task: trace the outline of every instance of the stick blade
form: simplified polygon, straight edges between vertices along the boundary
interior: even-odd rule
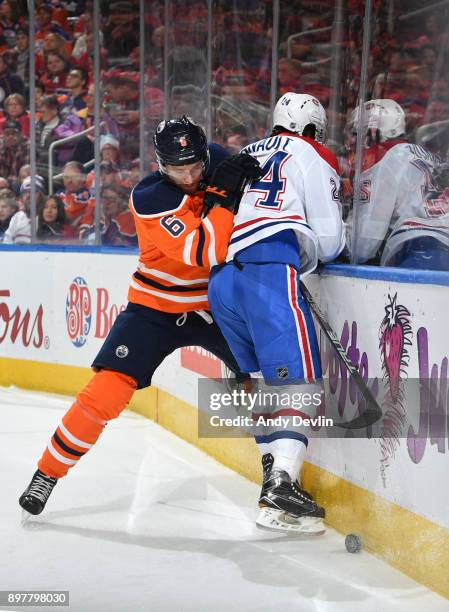
[[[376,404],[369,407],[361,414],[355,417],[348,422],[334,423],[334,426],[347,429],[363,429],[373,425],[380,420],[382,416],[382,412],[379,406]]]

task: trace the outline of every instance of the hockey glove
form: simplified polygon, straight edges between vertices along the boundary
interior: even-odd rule
[[[213,173],[206,191],[204,202],[204,216],[206,216],[209,210],[216,206],[225,207],[235,214],[237,212],[242,194],[247,182],[261,178],[262,171],[258,161],[248,154],[242,153],[237,155],[227,158],[218,164]]]

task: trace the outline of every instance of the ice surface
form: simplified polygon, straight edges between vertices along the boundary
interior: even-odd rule
[[[43,514],[22,525],[18,498],[29,481],[45,445],[72,400],[65,397],[0,387],[0,470],[1,478],[0,535],[0,590],[70,590],[70,608],[21,608],[29,610],[67,610],[71,612],[136,612],[142,610],[157,612],[237,612],[264,611],[337,612],[448,611],[449,603],[366,552],[354,556],[346,552],[343,537],[332,530],[319,537],[294,536],[261,531],[254,525],[259,488],[153,423],[128,411],[110,424],[92,451],[57,485]]]

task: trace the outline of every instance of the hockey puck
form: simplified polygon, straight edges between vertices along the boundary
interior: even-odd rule
[[[351,533],[346,536],[345,540],[345,544],[346,550],[350,553],[357,553],[361,551],[362,547],[362,542],[361,537],[355,534]]]

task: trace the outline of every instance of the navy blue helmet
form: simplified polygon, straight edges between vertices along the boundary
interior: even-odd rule
[[[166,173],[166,164],[180,166],[194,163],[198,161],[202,161],[204,165],[204,172],[206,172],[209,164],[209,152],[206,135],[203,129],[195,123],[188,116],[185,115],[168,121],[161,121],[157,127],[154,137],[154,144],[156,156],[159,166],[160,173]]]

